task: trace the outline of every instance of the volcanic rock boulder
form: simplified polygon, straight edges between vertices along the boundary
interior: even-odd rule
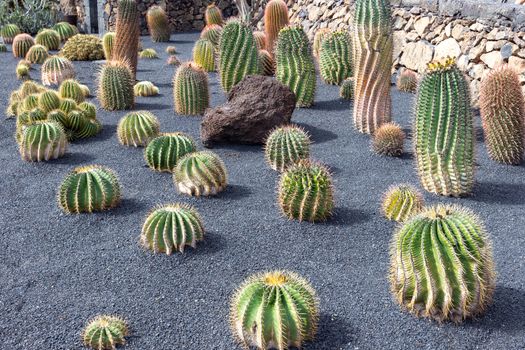
[[[295,96],[289,88],[271,77],[254,75],[247,77],[240,82],[230,91],[226,104],[215,108],[208,109],[201,124],[201,139],[204,147],[212,147],[216,144],[225,143],[248,144],[263,144],[271,129],[283,124],[289,123],[296,104]]]

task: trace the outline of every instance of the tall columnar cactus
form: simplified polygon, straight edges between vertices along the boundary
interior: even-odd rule
[[[264,19],[264,25],[266,36],[266,47],[267,51],[273,55],[280,31],[284,28],[289,25],[289,20],[288,9],[286,3],[282,0],[270,0],[267,4],[265,8]]]
[[[119,122],[117,129],[117,134],[119,141],[122,145],[138,147],[141,146],[145,146],[154,138],[158,136],[160,127],[160,124],[156,116],[150,112],[146,111],[139,111],[126,114]]]
[[[327,28],[322,28],[318,30],[317,30],[314,36],[313,47],[313,55],[318,58],[321,47],[322,44],[325,38],[332,32],[331,29]]]
[[[222,26],[224,22],[223,19],[221,10],[214,4],[216,3],[211,3],[207,8],[205,12],[205,21],[207,25],[218,25]]]
[[[139,12],[135,0],[119,0],[118,4],[116,24],[116,30],[112,54],[112,59],[117,61],[126,62],[129,66],[131,70],[133,79],[135,79],[137,67],[139,44],[140,29],[139,24]]]
[[[134,92],[135,96],[144,96],[142,97],[153,96],[158,95],[159,91],[159,88],[157,87],[152,83],[148,81],[142,81],[135,84],[134,88]]]
[[[358,0],[356,4],[353,35],[354,57],[355,98],[353,114],[355,128],[362,133],[373,134],[380,125],[391,120],[391,100],[390,91],[393,54],[393,45],[390,0]]]
[[[47,113],[51,111],[59,108],[61,100],[59,94],[53,90],[47,90],[39,95],[38,98],[38,107],[42,110]]]
[[[275,52],[276,60],[276,76],[277,80],[286,85],[293,91],[296,97],[296,105],[299,107],[310,107],[314,102],[316,83],[316,76],[315,65],[308,39],[302,27],[296,26],[290,26],[281,30],[277,43]]]
[[[404,146],[404,142],[406,137],[405,133],[398,124],[391,122],[382,125],[378,128],[373,136],[372,144],[372,148],[374,152],[380,155],[394,157],[398,157],[403,154]]]
[[[265,143],[265,156],[268,163],[272,169],[282,172],[283,171],[290,166],[301,160],[309,158],[310,139],[307,133],[302,128],[293,125],[278,127],[272,131]]]
[[[323,221],[331,217],[334,206],[332,179],[330,174],[326,167],[318,163],[312,162],[308,160],[301,160],[287,169],[281,176],[278,188],[278,198],[281,209],[284,215],[291,219],[296,219],[300,221],[308,221],[312,222]]]
[[[421,80],[416,103],[414,133],[415,154],[420,179],[424,188],[430,192],[442,195],[459,197],[471,193],[474,183],[474,133],[469,88],[463,74],[456,66],[453,59],[448,59],[441,61],[430,62],[427,72]]]
[[[342,83],[340,87],[340,97],[346,100],[353,100],[354,96],[354,78],[346,78]]]
[[[416,188],[410,185],[404,184],[403,184],[390,187],[383,197],[382,208],[383,215],[389,220],[403,222],[413,215],[418,213],[423,209],[424,201],[423,197]]]
[[[480,106],[483,130],[485,135],[485,140],[490,158],[500,163],[518,165],[524,160],[525,140],[525,101],[521,89],[519,76],[515,70],[508,66],[502,66],[495,69],[487,76],[483,79],[480,91]]]
[[[37,44],[45,46],[48,50],[58,50],[60,46],[60,37],[58,33],[54,30],[52,29],[44,29],[38,33],[35,38],[35,40]]]
[[[215,153],[208,151],[201,151],[187,154],[179,160],[173,174],[173,178],[178,191],[185,194],[198,197],[202,195],[207,196],[215,195],[225,189],[227,185],[227,172],[224,163]]]
[[[219,48],[220,39],[222,34],[222,26],[215,24],[210,24],[203,28],[203,29],[200,36],[201,39],[205,39],[210,41],[213,45],[216,50]],[[173,53],[174,54],[177,52]]]
[[[232,299],[230,309],[230,320],[232,331],[236,339],[246,348],[269,349],[277,349],[282,350],[292,348],[302,348],[305,342],[313,340],[316,334],[319,316],[319,304],[315,291],[307,281],[295,273],[286,271],[272,271],[254,275],[248,278],[238,289]]]
[[[66,22],[60,22],[56,24],[55,24],[52,29],[56,31],[59,35],[61,41],[66,41],[70,38],[79,33],[77,27],[70,24]]]
[[[76,167],[72,172],[68,174],[60,186],[58,194],[58,201],[60,206],[65,212],[72,213],[90,212],[100,211],[113,208],[119,204],[121,197],[121,188],[117,177],[113,170],[103,166],[95,165]]]
[[[102,68],[99,78],[98,89],[98,95],[102,108],[109,110],[124,110],[133,108],[134,104],[134,93],[133,89],[134,85],[134,79],[130,68],[125,62],[117,61],[108,61]]]
[[[481,315],[491,303],[495,285],[495,276],[491,243],[479,219],[471,212],[460,207],[445,205],[438,205],[427,209],[411,218],[395,233],[391,247],[391,271],[390,276],[392,293],[399,304],[417,316],[427,317],[439,321],[451,321],[457,323]]]
[[[176,113],[186,115],[196,115],[203,114],[206,109],[209,105],[209,95],[208,78],[206,72],[199,67],[195,63],[189,62],[182,65],[178,68],[173,81],[173,88],[175,111]]]
[[[2,38],[4,43],[7,44],[11,44],[16,36],[21,33],[21,31],[19,27],[15,24],[5,24],[0,31],[0,35]]]
[[[76,80],[72,79],[68,79],[63,81],[60,85],[59,90],[60,96],[63,98],[69,98],[74,100],[77,104],[82,103],[85,99],[84,93],[80,85]]]
[[[33,45],[28,51],[25,57],[25,59],[31,63],[36,64],[42,64],[49,56],[47,48],[45,46],[36,44],[38,45]]]
[[[419,80],[417,73],[413,71],[407,69],[400,73],[397,79],[396,84],[398,90],[405,92],[409,92],[413,93],[416,92],[418,84],[418,80]]]
[[[259,59],[261,67],[261,74],[268,76],[273,76],[275,73],[275,63],[274,59],[270,53],[266,50],[260,50],[259,53]]]
[[[170,29],[168,17],[166,13],[162,7],[155,5],[148,9],[146,17],[148,29],[151,37],[152,41],[157,42],[168,42],[170,39]]]
[[[112,52],[115,35],[115,33],[113,32],[106,32],[102,38],[103,49],[105,58],[108,61],[112,59]]]
[[[174,250],[183,253],[186,245],[195,248],[198,241],[202,241],[204,237],[204,227],[199,214],[194,207],[186,204],[177,203],[160,206],[148,215],[143,225],[140,240],[143,246],[157,253],[165,253],[170,256]]]
[[[68,144],[67,139],[62,126],[57,123],[49,121],[37,121],[23,128],[19,151],[20,149],[21,158],[27,161],[37,162],[60,158],[65,154]]]
[[[75,78],[75,72],[73,64],[67,59],[63,57],[57,56],[50,56],[43,64],[41,68],[41,75],[42,83],[47,86],[52,85],[56,85],[60,84],[63,80]]]
[[[148,166],[154,170],[164,172],[173,172],[179,160],[186,154],[196,151],[196,146],[194,140],[189,136],[183,133],[176,132],[174,133],[164,133],[150,141],[147,146],[144,153],[144,157]]]
[[[95,318],[89,322],[83,331],[82,338],[85,346],[95,350],[114,350],[119,345],[125,345],[125,337],[129,334],[127,322],[119,317],[108,315],[102,315]]]
[[[323,40],[319,54],[319,66],[322,79],[329,84],[340,85],[343,81],[345,79],[352,76],[352,59],[351,54],[352,48],[350,36],[346,31],[337,31],[327,35]]]
[[[207,72],[215,71],[215,57],[214,48],[213,44],[209,41],[205,39],[199,39],[195,44],[193,50],[193,61],[200,67]]]
[[[25,58],[26,55],[29,50],[35,43],[34,39],[28,34],[23,33],[15,36],[12,43],[12,49],[14,57],[21,58]]]

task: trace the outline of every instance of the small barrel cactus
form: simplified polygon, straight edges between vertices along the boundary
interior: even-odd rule
[[[421,213],[411,217],[395,234],[391,246],[391,271],[390,276],[392,293],[399,304],[417,316],[427,317],[440,322],[447,321],[459,323],[468,318],[473,318],[482,314],[491,303],[495,287],[495,274],[491,243],[479,219],[470,211],[460,207],[447,205],[438,205],[424,209]]]
[[[38,94],[32,94],[25,97],[22,102],[22,111],[29,111],[33,109],[34,108],[38,107]]]
[[[0,44],[0,53],[4,53],[7,52],[7,48],[5,44],[1,43]]]
[[[77,110],[73,110],[68,113],[67,122],[70,133],[68,136],[72,140],[87,138],[95,136],[102,129],[102,125],[95,119],[94,120],[86,117],[86,115],[81,111]]]
[[[70,38],[64,45],[60,52],[62,56],[63,56],[72,61],[86,61],[101,60],[105,57],[104,52],[102,40],[98,37],[94,35],[78,34]]]
[[[20,145],[20,153],[23,160],[34,162],[47,161],[52,159],[56,159],[61,157],[65,154],[68,144],[67,138],[61,125],[55,122],[49,121],[37,121],[23,128]]]
[[[162,7],[155,5],[149,8],[146,15],[146,19],[148,28],[151,38],[152,42],[168,42],[170,39],[170,29],[168,17],[166,13]]]
[[[177,54],[177,50],[175,46],[171,45],[170,45],[166,47],[166,50],[165,50],[168,55],[173,55]]]
[[[158,136],[160,127],[159,121],[155,115],[147,111],[138,111],[126,114],[119,122],[117,129],[117,134],[119,141],[122,145],[138,147],[141,146],[146,146],[148,142]]]
[[[41,75],[42,83],[47,86],[52,85],[59,85],[63,80],[75,78],[75,71],[72,63],[67,59],[63,57],[57,56],[50,56],[43,64],[41,68]]]
[[[189,136],[179,132],[173,133],[164,133],[150,141],[144,152],[144,157],[149,167],[154,170],[164,172],[172,172],[181,158],[187,154],[196,151],[196,146],[194,140]]]
[[[133,108],[134,104],[134,93],[133,89],[134,85],[134,79],[130,68],[125,62],[117,61],[108,61],[102,68],[99,78],[98,91],[98,95],[102,108],[109,110],[124,110]]]
[[[266,50],[260,50],[259,53],[259,58],[261,66],[261,73],[264,75],[269,76],[273,76],[275,73],[275,63],[274,59],[270,53]]]
[[[135,84],[134,89],[134,95],[137,96],[145,96],[143,97],[159,95],[158,94],[159,92],[159,88],[157,87],[152,83],[148,81],[142,81]]]
[[[352,48],[350,36],[346,31],[341,30],[327,34],[322,43],[319,53],[319,65],[321,77],[327,84],[340,85],[343,81],[345,79],[352,76],[352,59],[351,54]]]
[[[307,221],[311,222],[324,221],[331,217],[334,206],[332,179],[328,169],[324,166],[318,163],[307,160],[301,160],[288,168],[281,176],[278,188],[278,197],[280,206],[284,215],[290,219],[296,219],[300,221]]]
[[[396,82],[396,85],[399,91],[412,93],[416,92],[418,84],[418,75],[414,71],[406,69],[401,73],[399,75]]]
[[[59,108],[61,101],[61,99],[58,93],[53,90],[47,90],[39,95],[38,100],[38,107],[42,110],[47,113],[51,111]]]
[[[16,72],[17,79],[22,80],[26,80],[30,78],[30,67],[29,65],[22,62],[17,63]]]
[[[193,206],[177,203],[160,206],[148,215],[143,225],[140,240],[143,246],[157,253],[165,253],[170,256],[174,251],[184,252],[185,246],[190,246],[194,249],[198,241],[202,241],[204,237],[204,227],[199,214]]]
[[[96,106],[92,103],[88,102],[83,102],[79,104],[77,108],[84,113],[85,116],[90,119],[96,119],[97,110]]]
[[[388,156],[393,157],[398,157],[402,155],[404,147],[404,143],[406,136],[404,132],[398,124],[391,122],[382,125],[376,130],[373,136],[372,145],[374,152],[380,155]]]
[[[224,21],[223,20],[222,13],[220,9],[214,4],[216,3],[209,4],[205,12],[205,23],[208,25],[218,25],[222,26]]]
[[[117,177],[113,170],[103,166],[95,165],[76,167],[71,173],[66,176],[59,189],[58,200],[59,204],[64,211],[68,213],[76,213],[100,211],[113,208],[117,206],[121,199],[121,188]]]
[[[403,222],[413,215],[418,213],[422,210],[424,203],[423,197],[415,187],[403,183],[402,185],[397,185],[390,187],[383,197],[382,206],[382,213],[387,219],[399,222]]]
[[[32,46],[27,53],[25,57],[25,59],[31,63],[36,64],[42,64],[49,56],[48,50],[45,46],[37,44]]]
[[[62,125],[63,129],[66,129],[69,124],[69,120],[67,115],[68,114],[63,111],[59,109],[54,109],[56,110],[49,111],[47,114],[47,120],[55,122],[61,125]]]
[[[158,58],[158,54],[157,53],[154,49],[150,48],[146,48],[139,53],[139,57],[141,58],[150,59],[156,59]]]
[[[273,55],[274,53],[276,41],[277,42],[280,31],[287,26],[288,26],[289,22],[288,8],[286,2],[282,0],[270,0],[267,4],[265,8],[264,17],[264,25],[266,36],[266,44],[267,42],[266,50]]]
[[[178,68],[173,81],[173,88],[175,111],[176,113],[184,115],[199,115],[204,113],[209,106],[209,96],[208,77],[205,71],[203,70],[194,63],[189,62],[182,65]]]
[[[77,109],[77,104],[75,100],[68,98],[62,98],[59,107],[59,109],[66,113],[68,113],[72,111]]]
[[[193,60],[195,64],[202,68],[204,71],[209,72],[215,71],[215,59],[214,48],[213,44],[209,41],[205,39],[199,39],[195,44],[193,50]]]
[[[133,80],[135,80],[137,67],[140,37],[140,13],[138,9],[138,6],[135,0],[119,0],[117,10],[115,36],[112,52],[112,59],[126,63],[131,70]]]
[[[88,86],[83,84],[79,84],[80,87],[84,96],[84,97],[88,97],[91,96],[91,92],[89,87]]]
[[[318,30],[317,30],[314,36],[313,47],[313,53],[314,57],[319,57],[319,53],[321,49],[321,46],[324,40],[332,31],[328,28],[322,28]]]
[[[227,174],[225,166],[222,160],[215,153],[208,151],[201,151],[187,154],[178,161],[172,177],[179,192],[193,196],[206,196],[215,195],[225,189],[227,185]]]
[[[19,27],[15,24],[7,24],[2,27],[0,31],[0,35],[2,38],[4,43],[6,44],[10,44],[12,43],[14,38],[19,34],[21,34],[21,31]]]
[[[354,96],[354,79],[352,78],[346,78],[342,83],[340,87],[340,97],[346,100],[353,100]]]
[[[166,61],[167,66],[168,65],[179,66],[181,63],[179,59],[174,55],[170,55]]]
[[[311,141],[307,133],[302,128],[295,126],[283,126],[281,127],[277,127],[268,137],[265,144],[265,156],[267,161],[271,168],[277,171],[282,172],[292,165],[301,160],[309,158],[309,149]]]
[[[79,33],[78,28],[66,22],[59,22],[52,27],[53,30],[57,32],[62,42],[66,41],[70,38]]]
[[[105,59],[108,61],[112,59],[112,55],[113,43],[115,37],[115,33],[113,32],[106,32],[102,38],[102,43],[104,55]]]
[[[54,30],[52,29],[44,29],[38,33],[35,38],[35,40],[37,44],[45,46],[48,50],[58,50],[60,46],[60,37],[58,33]]]
[[[257,49],[260,51],[261,50],[266,50],[267,46],[266,34],[262,31],[254,31],[253,33],[254,39],[257,45]]]
[[[230,309],[230,317],[231,329],[237,341],[247,348],[266,349],[279,349],[302,348],[305,342],[313,340],[317,331],[319,315],[319,303],[315,292],[307,280],[292,272],[286,271],[272,271],[254,275],[245,280],[237,290],[232,299]]]
[[[109,315],[102,315],[96,317],[87,324],[82,334],[83,341],[85,346],[95,350],[114,350],[116,346],[125,344],[125,337],[128,336],[128,325],[124,320],[118,317]]]
[[[69,98],[74,100],[77,104],[83,102],[85,99],[84,93],[80,85],[76,80],[72,79],[68,79],[63,81],[60,85],[59,90],[60,96],[63,98]]]
[[[205,39],[209,41],[213,44],[214,49],[218,49],[222,32],[222,28],[220,25],[212,24],[205,27],[204,27],[201,33],[200,37],[201,39]]]
[[[34,39],[28,34],[23,33],[15,36],[12,43],[12,49],[14,57],[21,58],[25,58],[26,55],[29,50],[35,43]]]

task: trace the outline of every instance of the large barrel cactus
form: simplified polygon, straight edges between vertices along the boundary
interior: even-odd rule
[[[62,82],[59,87],[59,93],[62,98],[69,98],[74,100],[78,104],[84,102],[85,98],[84,93],[79,82],[73,79],[67,79]]]
[[[495,285],[495,275],[491,243],[478,218],[468,210],[458,207],[446,205],[439,205],[428,208],[411,218],[395,233],[391,247],[391,290],[397,302],[416,316],[426,317],[439,321],[451,321],[457,323],[481,315],[491,303]]]
[[[60,46],[60,37],[58,33],[54,30],[52,29],[44,29],[37,34],[35,38],[36,43],[44,46],[49,50],[58,50]]]
[[[47,85],[57,85],[66,79],[75,78],[76,75],[73,64],[66,58],[58,56],[51,56],[45,60],[41,68],[41,76],[42,84]]]
[[[173,173],[173,178],[176,186],[180,193],[187,194],[191,196],[208,196],[215,195],[225,189],[227,185],[227,172],[224,164],[220,157],[214,153],[209,151],[201,151],[187,154],[179,160],[177,165]]]
[[[266,36],[266,50],[272,54],[274,54],[275,46],[277,40],[281,29],[285,28],[289,23],[289,19],[288,10],[286,3],[282,0],[270,0],[265,8],[264,17],[264,25]]]
[[[355,128],[362,133],[373,133],[382,124],[391,120],[391,98],[390,94],[392,62],[393,58],[393,45],[390,0],[358,0],[356,3],[353,38],[354,54],[354,77],[355,86],[354,90],[355,98],[353,114]]]
[[[117,127],[117,134],[119,141],[122,145],[138,147],[145,146],[149,143],[149,141],[158,136],[160,127],[160,123],[155,115],[148,111],[138,111],[129,113],[122,117]]]
[[[265,143],[265,158],[271,168],[277,171],[282,172],[292,165],[301,160],[309,158],[311,142],[307,132],[297,126],[290,125],[275,128],[268,137]]]
[[[316,73],[314,60],[308,39],[302,27],[298,26],[290,26],[281,30],[278,39],[275,52],[276,60],[276,76],[277,80],[286,85],[293,91],[296,97],[296,103],[298,107],[310,107],[314,102],[316,83]]]
[[[170,39],[170,29],[168,16],[162,7],[155,5],[149,8],[147,12],[146,18],[149,31],[152,41],[157,42],[168,42]]]
[[[209,95],[208,78],[206,72],[199,67],[195,63],[189,62],[188,63],[181,65],[176,72],[173,82],[174,90],[173,89],[174,98],[175,112],[179,114],[188,115],[198,115],[203,114],[206,109],[209,105]]]
[[[37,161],[35,162],[46,161],[61,157],[65,154],[68,144],[66,136],[61,126],[57,123],[49,121],[37,121],[23,128],[20,145],[20,153],[23,160],[30,161]]]
[[[79,32],[76,26],[74,26],[67,22],[60,22],[56,24],[55,24],[52,29],[56,31],[59,35],[61,41],[66,41],[71,37],[79,33]]]
[[[37,44],[38,45],[33,45],[28,51],[25,57],[26,60],[31,63],[38,64],[42,64],[49,56],[48,50],[45,46]]]
[[[339,85],[343,82],[343,80],[352,76],[352,59],[351,54],[352,48],[350,36],[346,31],[337,31],[327,34],[322,43],[319,53],[319,66],[322,79],[328,84]]]
[[[16,36],[17,35],[21,33],[21,31],[19,27],[15,24],[5,24],[0,31],[0,35],[2,38],[4,43],[7,44],[11,44]]]
[[[403,184],[390,187],[383,197],[382,206],[383,215],[389,220],[401,222],[405,221],[413,215],[418,213],[422,210],[424,203],[423,197],[415,187],[407,184]]]
[[[427,72],[421,80],[416,103],[415,114],[414,135],[415,155],[420,179],[424,188],[430,192],[442,195],[459,197],[471,193],[474,183],[474,133],[469,88],[463,74],[456,66],[454,60],[449,58],[443,61],[435,61],[430,63]]]
[[[148,166],[154,170],[164,172],[172,172],[181,158],[187,154],[196,151],[196,146],[194,140],[189,136],[183,133],[177,132],[173,133],[164,133],[150,141],[145,150],[144,157]]]
[[[100,73],[98,88],[98,95],[102,108],[109,110],[124,110],[133,108],[134,104],[134,81],[130,67],[126,63],[118,61],[108,61],[103,67]]]
[[[115,35],[112,52],[112,59],[128,63],[131,70],[133,80],[135,77],[137,68],[139,45],[140,27],[139,12],[135,0],[119,0],[118,4]]]
[[[82,333],[82,338],[85,346],[95,350],[103,350],[116,349],[117,346],[125,344],[125,338],[129,334],[127,322],[117,316],[105,315],[100,315],[89,322]]]
[[[12,49],[14,57],[19,58],[25,58],[26,55],[29,50],[35,43],[34,39],[28,34],[23,33],[15,36],[12,43]]]

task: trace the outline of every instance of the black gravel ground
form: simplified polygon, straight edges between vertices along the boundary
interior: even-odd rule
[[[80,333],[87,320],[100,313],[115,313],[127,319],[132,327],[127,349],[236,349],[228,325],[229,299],[236,287],[250,274],[267,269],[291,269],[308,278],[317,291],[321,302],[321,317],[318,337],[305,349],[525,349],[525,167],[502,166],[488,160],[484,146],[478,147],[477,187],[473,196],[467,199],[453,200],[425,194],[428,204],[445,201],[463,204],[480,215],[493,239],[498,278],[494,304],[485,316],[460,326],[433,323],[402,312],[391,298],[387,277],[389,262],[389,244],[395,225],[383,219],[378,210],[382,193],[392,184],[406,181],[419,186],[411,151],[398,159],[377,157],[369,149],[369,138],[354,131],[351,126],[351,104],[338,99],[338,88],[320,83],[314,108],[296,110],[293,120],[309,131],[314,141],[312,148],[313,157],[327,164],[334,174],[337,208],[335,217],[324,225],[288,221],[280,216],[275,191],[278,176],[265,164],[261,147],[229,146],[214,149],[227,164],[230,185],[226,191],[214,198],[193,199],[177,194],[170,175],[155,173],[145,166],[141,150],[119,146],[115,134],[117,122],[126,112],[98,112],[105,129],[97,138],[73,144],[66,157],[49,163],[31,164],[21,160],[13,136],[15,121],[11,119],[0,122],[0,175],[2,232],[0,236],[0,349],[82,349]],[[145,215],[157,204],[177,201],[193,203],[202,214],[207,231],[206,241],[193,250],[170,256],[152,254],[139,246],[138,239]],[[66,215],[56,206],[56,191],[62,179],[74,166],[96,163],[113,168],[120,176],[124,195],[122,205],[114,211],[89,215]],[[167,43],[154,44],[145,36],[143,45],[158,50],[161,60],[139,60],[138,79],[151,81],[160,87],[161,95],[153,98],[139,98],[136,109],[150,110],[160,118],[162,131],[184,131],[198,139],[200,118],[179,116],[173,112],[171,81],[175,68],[165,65]],[[1,56],[0,100],[4,108],[10,92],[19,86],[14,73],[17,61],[8,53]],[[394,119],[410,130],[413,95],[393,91]],[[95,90],[96,62],[77,62],[78,80]],[[174,35],[172,39],[183,59],[189,59],[196,33]],[[212,106],[225,101],[215,74],[211,74]],[[39,71],[33,70],[32,76],[39,79]]]

